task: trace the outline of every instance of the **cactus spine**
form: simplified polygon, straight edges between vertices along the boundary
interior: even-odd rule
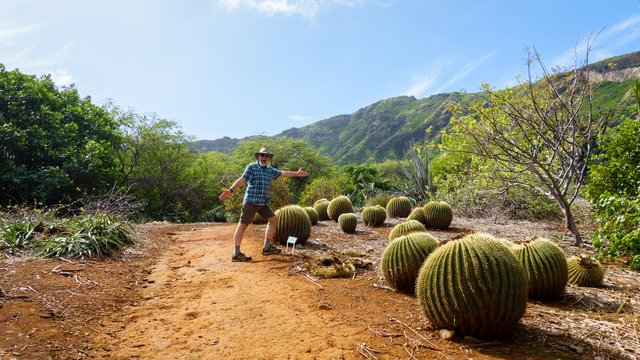
[[[342,213],[338,218],[338,222],[340,226],[344,233],[355,233],[355,232],[357,225],[357,217],[355,214],[351,213]]]
[[[399,237],[392,241],[386,248],[382,256],[381,263],[381,270],[386,283],[390,286],[404,293],[414,295],[415,291],[415,283],[421,266],[428,255],[436,249],[438,245],[438,241],[425,232],[415,232],[408,235]]]
[[[520,263],[523,267],[527,276],[529,292],[529,298],[542,300],[557,297],[563,292],[567,283],[568,275],[567,261],[563,252],[559,247],[550,241],[541,238],[537,238],[522,244],[516,245],[514,252]]]
[[[415,232],[426,232],[426,228],[423,224],[416,220],[407,220],[409,221],[402,222],[398,224],[393,227],[389,234],[389,240],[390,242],[396,238],[405,235]]]
[[[412,207],[411,201],[408,197],[402,196],[398,196],[400,197],[395,197],[389,200],[387,204],[386,209],[387,215],[391,218],[395,218],[400,217],[404,218],[410,215]]]
[[[317,211],[312,207],[304,207],[303,210],[305,210],[305,211],[309,217],[312,225],[317,225],[317,224],[319,220],[319,215]]]
[[[467,235],[459,239],[450,241],[436,249],[424,262],[416,282],[416,293],[418,301],[434,328],[454,330],[461,335],[468,335],[480,338],[487,338],[501,336],[513,330],[526,310],[527,298],[527,286],[525,272],[513,253],[490,235],[476,233]]]
[[[575,285],[585,287],[595,287],[602,286],[604,277],[604,269],[600,263],[594,258],[584,254],[573,256],[567,260],[568,266],[568,282]]]
[[[453,211],[450,205],[443,201],[431,201],[424,206],[425,218],[426,221],[425,225],[430,228],[441,229],[445,229],[449,227],[452,221],[453,217]]]
[[[318,215],[318,220],[321,221],[325,221],[330,220],[330,219],[327,213],[327,209],[329,204],[329,200],[323,198],[319,200],[314,203],[314,209],[317,211]]]
[[[381,225],[385,223],[386,217],[386,210],[381,206],[377,205],[363,208],[361,215],[363,223],[368,226],[376,227]]]
[[[348,197],[344,196],[338,196],[330,201],[327,209],[327,213],[330,219],[337,222],[340,215],[344,213],[353,213],[353,207],[351,201]]]
[[[297,244],[305,244],[310,235],[311,227],[311,221],[308,215],[300,206],[294,205],[288,205],[277,210],[276,215],[278,218],[278,222],[274,236],[274,241],[281,244],[285,244],[289,236],[297,237]]]

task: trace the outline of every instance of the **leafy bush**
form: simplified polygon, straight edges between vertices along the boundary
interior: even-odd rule
[[[312,206],[318,200],[323,198],[332,199],[340,195],[340,184],[334,179],[324,177],[320,177],[313,180],[304,190],[301,195],[300,204],[304,206]]]
[[[116,217],[105,214],[94,214],[81,216],[63,220],[58,226],[60,232],[53,236],[41,238],[35,245],[35,249],[44,256],[48,257],[61,256],[84,257],[100,257],[109,256],[129,245],[134,243],[136,238],[131,224]]]
[[[606,193],[599,197],[595,205],[597,213],[596,219],[598,226],[593,239],[594,246],[599,250],[599,257],[612,260],[622,256],[631,255],[630,267],[636,270],[640,270],[640,230],[638,226],[640,223],[640,198],[619,197]]]
[[[5,251],[12,254],[22,251],[34,251],[44,256],[98,257],[109,256],[122,249],[127,245],[135,243],[136,239],[132,225],[128,222],[116,216],[103,213],[86,214],[68,218],[57,218],[53,215],[58,209],[43,210],[26,208],[13,208],[0,213],[0,251]]]
[[[598,226],[593,239],[594,245],[599,252],[599,257],[611,260],[623,256],[631,256],[630,267],[640,271],[640,230],[637,226],[640,222],[640,149],[637,142],[640,137],[640,120],[628,117],[623,119],[619,125],[611,130],[599,139],[601,153],[597,156],[595,165],[591,168],[589,181],[586,188],[586,195],[596,212],[596,219]],[[640,79],[637,79],[634,87],[636,99],[640,104]],[[640,105],[633,108],[636,114],[640,113]]]

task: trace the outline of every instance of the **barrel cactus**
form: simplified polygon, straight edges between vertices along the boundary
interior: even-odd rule
[[[253,221],[252,219],[252,224],[266,224],[267,222],[267,221],[264,217],[257,213],[254,216]]]
[[[412,211],[408,217],[407,220],[416,220],[422,223],[422,224],[426,224],[426,216],[423,208],[421,207],[417,207],[412,210]]]
[[[387,246],[382,256],[381,263],[381,270],[386,283],[390,286],[404,293],[414,295],[415,291],[415,283],[421,266],[428,255],[438,247],[438,241],[425,232],[415,232],[408,235],[398,237]]]
[[[416,220],[408,220],[398,224],[393,227],[389,234],[389,240],[390,242],[396,238],[405,235],[415,232],[426,232],[426,228],[423,224]]]
[[[283,245],[286,244],[288,237],[291,236],[297,238],[297,244],[305,244],[310,235],[311,229],[311,221],[303,208],[296,205],[288,205],[277,210],[276,215],[278,218],[278,222],[274,236],[274,241]]]
[[[525,272],[527,276],[529,293],[529,298],[542,300],[557,297],[563,292],[567,283],[568,275],[567,261],[563,252],[559,247],[550,241],[540,238],[536,238],[526,242],[515,245],[514,252]]]
[[[602,286],[604,277],[604,269],[600,263],[594,258],[584,254],[570,257],[567,261],[568,267],[568,281],[569,283],[584,287],[595,287]]]
[[[318,223],[319,219],[319,215],[315,208],[311,207],[303,207],[303,208],[309,217],[312,225],[316,225]]]
[[[318,215],[318,219],[319,221],[323,221],[330,220],[330,219],[327,213],[328,206],[330,202],[329,201],[329,200],[323,198],[315,202],[313,208],[317,211]]]
[[[363,208],[361,215],[363,223],[368,226],[376,227],[382,225],[385,221],[387,216],[386,211],[382,206],[377,205],[375,206],[371,206]]]
[[[434,328],[454,330],[460,335],[481,338],[488,338],[502,336],[513,330],[526,310],[527,300],[527,284],[524,270],[513,253],[490,235],[479,233],[473,233],[456,240],[449,241],[436,249],[425,261],[420,270],[416,283],[416,295],[424,313]]]
[[[354,233],[356,229],[357,225],[357,216],[353,213],[343,213],[338,217],[338,221],[339,225],[345,234],[346,233]]]
[[[411,201],[408,197],[402,196],[398,196],[400,197],[395,197],[389,200],[387,204],[386,209],[387,215],[391,218],[396,218],[400,217],[404,218],[410,215],[412,207]]]
[[[449,227],[452,221],[453,217],[453,211],[450,205],[443,201],[431,201],[424,206],[425,218],[426,222],[425,225],[430,228],[441,229],[445,229]]]
[[[347,197],[342,195],[335,198],[331,200],[329,204],[327,209],[327,213],[330,219],[337,222],[340,215],[344,213],[353,213],[353,208],[351,200]]]

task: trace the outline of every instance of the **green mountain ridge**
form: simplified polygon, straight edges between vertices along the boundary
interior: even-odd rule
[[[479,93],[469,93],[454,92],[433,95],[419,100],[412,96],[401,96],[384,99],[362,108],[349,115],[339,115],[301,127],[288,129],[272,137],[287,137],[298,140],[303,140],[318,148],[322,154],[327,155],[338,164],[361,163],[368,160],[381,161],[388,159],[404,157],[404,153],[413,142],[419,143],[439,137],[442,130],[450,123],[451,115],[447,109],[451,102],[459,102],[464,107],[471,102]],[[600,83],[594,96],[598,106],[616,108],[622,111],[632,98],[629,94],[631,86],[640,73],[640,51],[607,59],[590,65],[594,79]],[[191,148],[201,151],[215,151],[227,153],[233,150],[239,141],[250,138],[236,139],[225,137],[217,140],[201,140],[194,143]]]

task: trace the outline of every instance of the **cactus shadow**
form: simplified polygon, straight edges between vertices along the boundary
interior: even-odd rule
[[[574,311],[578,310],[592,313],[603,314],[610,314],[623,313],[629,311],[633,311],[632,306],[626,299],[612,297],[606,295],[607,287],[593,288],[582,288],[575,286],[568,286],[564,293],[555,299],[541,300],[529,300],[530,302],[557,309],[567,311]]]

